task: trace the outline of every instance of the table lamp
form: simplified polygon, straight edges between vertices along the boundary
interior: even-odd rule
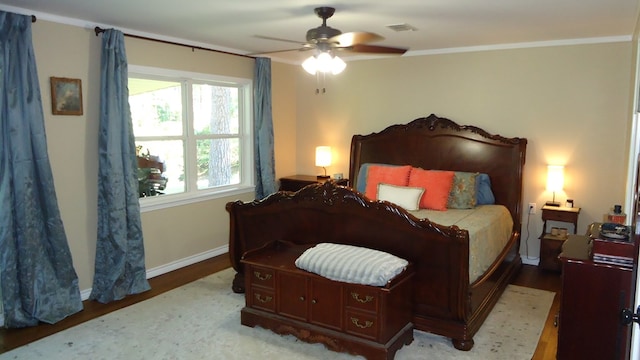
[[[320,179],[328,179],[331,177],[326,174],[326,167],[331,165],[331,148],[328,146],[317,146],[316,149],[316,158],[315,165],[323,168],[324,171],[324,175],[318,175],[317,178]]]
[[[555,206],[559,207],[560,203],[555,201],[555,192],[564,190],[563,189],[564,176],[563,172],[564,166],[560,165],[548,165],[547,180],[547,185],[546,187],[547,191],[551,191],[553,193],[553,197],[552,201],[547,201],[545,205],[550,206]]]

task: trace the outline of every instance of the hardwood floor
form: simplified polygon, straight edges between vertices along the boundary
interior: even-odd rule
[[[84,310],[65,319],[53,325],[44,324],[33,327],[20,329],[10,329],[0,328],[0,354],[76,325],[108,313],[150,298],[229,267],[230,267],[228,256],[226,254],[153,278],[149,280],[152,289],[144,293],[130,296],[120,301],[104,304],[93,301],[84,301]],[[534,360],[549,359],[555,359],[557,344],[557,328],[554,324],[556,315],[559,309],[559,293],[561,286],[560,274],[542,271],[535,266],[525,265],[519,275],[512,283],[517,285],[557,292],[555,298],[533,358]]]
[[[558,329],[556,325],[556,317],[559,313],[560,303],[561,277],[559,273],[542,270],[535,266],[524,265],[522,270],[512,284],[517,285],[555,292],[556,293],[543,330],[540,337],[537,347],[532,360],[539,360],[556,359],[556,355],[558,335]]]
[[[12,329],[0,328],[0,354],[63,330],[108,313],[153,297],[201,278],[230,267],[228,255],[226,254],[210,259],[149,279],[151,290],[143,293],[129,296],[121,300],[105,304],[88,300],[83,302],[84,309],[78,313],[71,316],[53,325],[43,324],[33,327],[18,329]]]

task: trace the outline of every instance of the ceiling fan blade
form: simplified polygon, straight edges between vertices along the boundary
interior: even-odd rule
[[[337,44],[338,47],[349,47],[354,45],[384,40],[384,37],[374,33],[368,32],[347,32],[332,37],[328,39],[328,43]]]
[[[303,46],[305,47],[301,47],[292,49],[288,49],[272,51],[258,52],[245,54],[245,55],[250,56],[262,55],[279,53],[286,52],[300,51],[299,52],[310,50],[314,48],[310,46]]]
[[[302,46],[306,44],[305,42],[279,38],[265,36],[259,35],[254,35],[254,37],[262,39],[278,41],[285,42],[294,43],[298,44]]]
[[[404,54],[409,49],[403,48],[391,47],[360,44],[356,44],[346,49],[354,52],[365,53],[372,53],[393,54]]]

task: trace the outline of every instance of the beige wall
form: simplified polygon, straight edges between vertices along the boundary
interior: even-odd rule
[[[298,125],[296,120],[297,112],[297,87],[296,76],[291,76],[298,70],[298,66],[284,64],[276,62],[272,62],[272,106],[274,126],[274,144],[276,156],[275,162],[276,166],[276,178],[297,173],[296,168],[297,157],[296,148],[296,134]]]
[[[41,88],[50,158],[59,205],[81,290],[86,290],[92,287],[95,252],[97,217],[97,167],[99,96],[100,37],[96,37],[93,30],[39,20],[33,26],[33,40]],[[167,209],[143,212],[142,217],[147,269],[159,272],[205,253],[224,249],[228,243],[229,219],[224,207],[227,202],[238,199],[248,201],[254,199],[253,192]],[[126,47],[129,64],[150,66],[236,77],[253,78],[254,59],[201,50],[126,37]],[[287,173],[295,172],[295,93],[295,83],[286,74],[290,65],[273,64],[273,79],[283,78],[283,81],[274,81],[274,98],[278,103],[273,110],[283,136],[277,136],[277,151],[287,154],[278,164],[278,169]],[[51,76],[77,78],[82,80],[84,103],[84,116],[52,116],[51,111],[49,80]]]
[[[273,62],[273,108],[277,177],[295,174],[317,174],[320,170],[314,166],[314,146],[329,145],[334,147],[335,164],[327,169],[328,173],[348,172],[349,143],[353,134],[377,131],[390,124],[407,122],[415,118],[435,113],[463,124],[473,124],[504,136],[527,137],[529,142],[525,175],[524,203],[533,202],[540,206],[552,196],[544,191],[545,165],[550,162],[566,163],[566,194],[559,195],[562,201],[569,195],[583,208],[578,229],[583,232],[589,222],[599,220],[612,204],[624,202],[624,194],[632,67],[632,43],[602,44],[492,51],[349,62],[344,74],[326,80],[324,95],[315,95],[316,80],[294,65]],[[96,232],[97,144],[98,122],[100,41],[91,30],[39,20],[32,29],[41,87],[50,158],[61,212],[82,291],[92,285]],[[228,245],[228,216],[223,208],[227,201],[253,199],[252,193],[172,208],[143,213],[147,269],[155,269]],[[129,38],[125,39],[130,64],[252,78],[252,59]],[[83,86],[84,116],[51,116],[49,76],[80,78]],[[542,226],[538,213],[531,217],[530,226],[524,218],[524,238],[529,228],[529,257],[538,256],[538,237]]]
[[[583,233],[589,223],[600,220],[614,203],[624,203],[628,144],[629,105],[632,82],[632,44],[628,43],[563,46],[474,52],[350,62],[345,72],[327,80],[325,95],[314,95],[316,80],[299,69],[300,85],[298,95],[297,168],[300,173],[314,174],[320,171],[313,163],[313,147],[317,145],[332,145],[337,162],[326,171],[348,173],[350,137],[354,134],[363,134],[378,131],[390,124],[403,123],[432,113],[449,118],[461,124],[471,124],[508,137],[524,137],[528,139],[527,157],[524,178],[524,206],[534,201],[539,209],[553,195],[545,191],[546,164],[565,164],[565,193],[555,195],[563,202],[569,196],[581,209],[578,230]],[[536,260],[539,250],[538,237],[542,230],[539,210],[537,214],[523,220],[523,240],[528,237],[529,257]],[[527,254],[523,244],[522,254]]]

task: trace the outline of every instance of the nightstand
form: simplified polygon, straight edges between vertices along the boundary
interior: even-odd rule
[[[566,239],[566,237],[551,234],[547,226],[547,221],[553,221],[573,224],[573,233],[576,234],[577,230],[578,217],[580,212],[580,208],[559,207],[551,206],[542,206],[542,220],[544,221],[542,233],[540,236],[541,243],[540,248],[540,260],[539,267],[546,270],[557,271],[561,271],[561,263],[558,257],[562,250],[562,245]]]
[[[327,180],[331,180],[335,182],[339,185],[348,186],[349,182],[348,179],[318,179],[317,176],[307,175],[294,175],[280,178],[280,191],[297,191],[306,186],[311,184],[318,183],[322,183]]]

